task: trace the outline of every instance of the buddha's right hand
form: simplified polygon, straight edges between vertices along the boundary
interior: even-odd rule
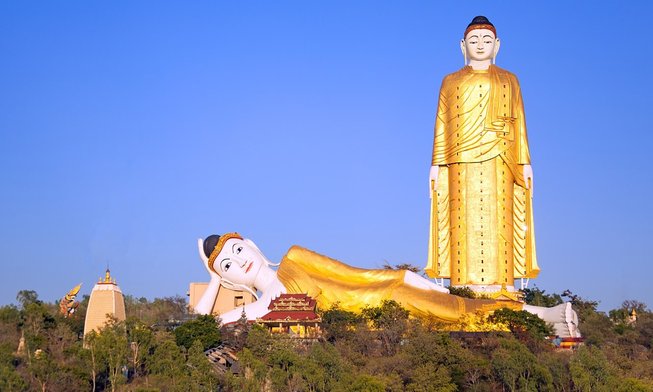
[[[433,194],[437,188],[438,182],[439,166],[435,165],[437,166],[431,166],[429,176],[429,194],[432,199],[433,195]]]
[[[215,280],[220,281],[221,277],[214,271],[209,267],[209,260],[206,256],[203,249],[203,239],[198,239],[198,248],[200,257],[206,269],[210,276],[212,281]]]

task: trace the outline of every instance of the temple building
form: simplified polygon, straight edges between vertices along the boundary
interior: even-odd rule
[[[213,306],[212,314],[222,314],[230,310],[244,306],[255,301],[255,297],[245,291],[235,291],[222,286],[219,289],[218,294]],[[195,307],[202,297],[207,288],[208,283],[191,283],[187,295],[189,298],[189,309],[194,312]]]
[[[281,294],[280,296],[272,300],[268,308],[270,312],[257,319],[257,322],[266,326],[270,333],[280,333],[287,334],[293,337],[306,338],[317,338],[321,335],[320,326],[321,319],[316,312],[316,301],[312,298],[305,294]]]
[[[110,317],[114,317],[117,321],[123,321],[126,319],[124,299],[121,291],[115,280],[111,276],[108,268],[103,279],[102,277],[95,285],[91,293],[85,318],[84,333],[85,337],[91,331],[97,331],[105,325]]]

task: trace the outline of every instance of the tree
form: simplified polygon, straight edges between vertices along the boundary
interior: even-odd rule
[[[488,318],[490,322],[505,324],[510,330],[512,332],[518,335],[522,333],[527,333],[535,338],[542,339],[553,334],[553,328],[536,315],[525,311],[515,311],[507,308],[503,308],[497,310]]]
[[[0,391],[8,391],[12,392],[17,391],[26,391],[28,386],[16,370],[16,365],[18,362],[12,352],[12,346],[8,343],[2,343],[0,346]]]
[[[328,341],[333,342],[343,339],[347,339],[352,337],[355,328],[362,320],[361,316],[355,313],[341,309],[337,303],[329,309],[323,312],[321,316],[322,321],[321,326],[324,331],[324,336]]]
[[[16,299],[19,303],[22,310],[31,304],[42,304],[42,301],[39,301],[37,292],[33,290],[20,290],[17,294]]]
[[[376,307],[367,307],[362,310],[362,316],[371,322],[372,326],[376,329],[379,337],[382,343],[383,349],[385,355],[393,355],[407,327],[409,312],[398,303],[392,300],[384,300],[380,306]]]
[[[546,294],[545,291],[536,286],[531,289],[526,288],[520,290],[523,295],[523,299],[527,304],[537,306],[548,307],[552,307],[563,303],[563,300],[561,296],[557,294]]]
[[[497,377],[503,384],[507,388],[511,391],[531,391],[535,392],[544,391],[553,391],[552,386],[553,380],[551,374],[548,369],[539,364],[536,357],[522,344],[515,340],[508,339],[504,339],[501,343],[500,347],[492,354],[491,365]]]
[[[412,381],[407,386],[406,390],[410,392],[453,392],[457,390],[457,386],[452,380],[448,369],[442,366],[437,367],[430,363],[419,365],[414,371]]]
[[[173,391],[182,391],[186,389],[188,381],[186,369],[186,361],[180,348],[169,336],[164,336],[163,341],[156,346],[151,362],[149,361],[148,369],[152,374],[157,375],[162,385],[165,385]]]
[[[204,349],[205,350],[217,346],[221,341],[221,335],[217,321],[212,315],[202,315],[194,319],[184,323],[174,330],[175,339],[177,344],[188,349],[191,347],[195,340],[200,340]]]
[[[150,351],[153,347],[155,338],[154,333],[150,327],[146,325],[140,320],[134,317],[130,317],[125,321],[126,329],[130,350],[129,355],[132,368],[135,376],[137,377],[143,372],[144,362],[148,360],[150,356]]]
[[[203,345],[200,340],[195,340],[188,352],[188,356],[186,364],[189,369],[190,379],[191,380],[190,387],[190,391],[211,391],[215,390],[218,384],[218,380],[214,370],[204,353]]]
[[[38,349],[28,366],[28,370],[31,376],[36,380],[40,387],[42,392],[46,391],[51,381],[58,376],[59,370],[58,364],[52,360],[48,352]]]
[[[114,319],[110,319],[108,323],[101,329],[95,340],[95,348],[97,355],[101,362],[108,371],[108,376],[111,386],[112,392],[114,392],[119,385],[123,384],[126,380],[123,374],[123,368],[128,362],[127,353],[128,355],[128,343],[124,322],[119,322]]]
[[[608,361],[603,353],[596,347],[581,346],[570,361],[570,372],[575,389],[582,392],[599,391],[611,391],[617,386],[616,373],[614,368]]]
[[[477,294],[470,288],[467,286],[456,287],[454,286],[450,286],[446,287],[449,289],[450,294],[466,298],[470,298],[473,299],[477,298]]]
[[[421,275],[425,275],[423,269],[412,264],[408,263],[401,263],[393,265],[392,265],[388,262],[386,260],[383,266],[383,269],[390,270],[407,270]]]

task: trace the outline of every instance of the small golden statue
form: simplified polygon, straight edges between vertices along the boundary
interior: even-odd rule
[[[533,179],[520,86],[515,75],[494,65],[500,44],[495,28],[486,17],[480,16],[474,18],[465,31],[461,46],[466,65],[460,70],[445,77],[441,86],[435,126],[435,136],[430,174],[431,198],[431,213],[427,275],[437,279],[450,278],[452,286],[467,286],[479,292],[508,294],[515,291],[513,280],[535,278],[539,272],[536,258],[531,204]]]

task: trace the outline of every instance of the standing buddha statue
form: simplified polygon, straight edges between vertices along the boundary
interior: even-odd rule
[[[437,279],[449,278],[452,286],[467,286],[478,292],[495,293],[513,297],[515,279],[535,278],[539,272],[536,258],[531,206],[533,179],[520,86],[515,75],[493,64],[500,46],[494,25],[484,16],[474,18],[465,31],[461,47],[466,62],[463,68],[445,77],[440,90],[435,129],[435,136],[430,174],[431,200],[431,213],[427,275]]]

